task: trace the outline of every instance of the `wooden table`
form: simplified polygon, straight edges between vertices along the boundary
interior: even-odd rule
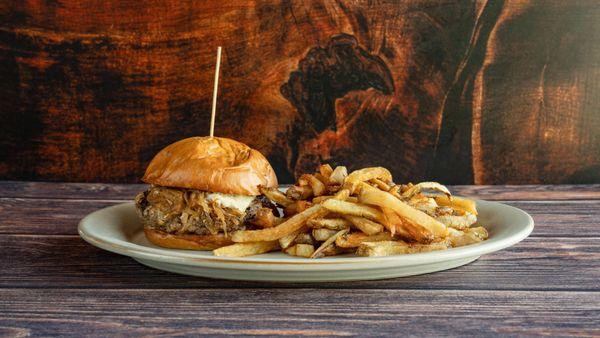
[[[78,336],[123,334],[150,335],[241,335],[395,335],[407,334],[425,336],[452,335],[600,335],[600,185],[561,186],[457,186],[452,189],[455,193],[490,200],[498,200],[530,212],[537,224],[531,237],[511,248],[484,256],[474,263],[448,271],[413,277],[365,282],[321,283],[301,284],[228,281],[181,276],[148,268],[128,258],[97,249],[78,237],[76,228],[79,220],[91,211],[131,199],[144,185],[75,184],[12,182],[0,182],[0,336],[73,334]]]

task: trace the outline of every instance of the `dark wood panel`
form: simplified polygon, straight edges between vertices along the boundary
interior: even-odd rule
[[[18,198],[0,198],[0,234],[54,234],[58,235],[77,234],[77,223],[86,215],[94,211],[123,201],[110,201],[79,199],[40,199]],[[532,215],[537,225],[532,236],[555,236],[570,237],[597,236],[597,229],[600,225],[600,200],[581,201],[510,201],[506,203],[524,210]]]
[[[158,150],[179,138],[207,133],[216,45],[224,46],[217,135],[237,138],[265,152],[285,184],[291,182],[295,173],[313,169],[320,162],[344,163],[351,168],[386,164],[400,180],[435,179],[454,184],[543,183],[600,183],[599,67],[600,37],[592,33],[600,30],[600,8],[595,0],[530,2],[524,1],[448,1],[442,0],[373,2],[361,1],[249,1],[224,4],[219,1],[130,0],[76,1],[59,0],[43,2],[13,1],[0,5],[0,179],[137,182],[147,163]]]
[[[311,289],[289,290],[159,290],[40,290],[15,289],[0,291],[0,327],[10,333],[46,335],[74,334],[87,336],[128,335],[207,335],[211,334],[288,335],[397,336],[400,332],[418,336],[462,335],[483,336],[508,335],[512,336],[535,335],[559,336],[600,334],[598,315],[599,294],[594,292],[506,292],[500,291],[490,292],[391,290],[331,290]]]
[[[0,181],[0,197],[22,198],[69,199],[122,200],[130,200],[140,191],[144,190],[147,185],[141,184],[80,183],[25,182],[21,181]],[[448,186],[452,192],[459,195],[488,200],[587,200],[600,199],[600,184],[588,184],[586,185],[502,185],[492,186],[488,185]]]
[[[168,288],[301,288],[308,287],[331,288],[418,289],[535,290],[600,290],[600,238],[530,238],[515,246],[496,253],[484,256],[474,263],[455,269],[427,275],[378,281],[300,284],[228,281],[221,281],[177,275],[145,267],[128,258],[100,250],[73,236],[54,236],[50,237],[13,235],[0,235],[0,243],[3,253],[0,257],[0,267],[3,272],[0,276],[0,287],[67,288]]]

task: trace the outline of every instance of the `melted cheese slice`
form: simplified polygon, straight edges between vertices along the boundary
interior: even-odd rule
[[[208,193],[205,198],[210,201],[214,201],[223,207],[233,208],[238,210],[243,214],[247,208],[255,197],[253,196],[239,195],[216,193]]]

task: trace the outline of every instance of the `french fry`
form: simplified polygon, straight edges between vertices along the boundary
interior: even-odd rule
[[[319,196],[312,199],[312,202],[315,204],[321,203],[326,200],[335,197],[332,195],[322,195],[324,196]],[[359,203],[358,202],[358,198],[354,196],[350,196],[345,199],[345,200],[349,202]]]
[[[324,165],[320,165],[318,170],[320,174],[328,179],[331,175],[333,172],[333,168],[328,164],[322,164]]]
[[[361,186],[361,190],[359,196],[359,201],[363,203],[391,209],[400,216],[405,219],[411,224],[421,226],[432,234],[436,238],[444,238],[448,233],[447,227],[430,216],[418,210],[411,207],[398,199],[389,193],[380,190],[363,183]]]
[[[348,175],[344,183],[344,187],[350,190],[351,194],[354,194],[361,183],[374,179],[380,179],[387,182],[392,182],[392,176],[390,172],[386,168],[380,167],[371,167],[357,170]]]
[[[312,234],[301,232],[295,237],[294,242],[294,243],[299,244],[308,244],[312,245],[316,242],[315,241],[311,235]]]
[[[476,202],[470,199],[456,196],[452,196],[452,200],[446,196],[442,195],[437,197],[436,195],[435,200],[439,206],[448,206],[452,208],[472,213],[472,214],[477,215]]]
[[[349,175],[345,166],[337,166],[333,171],[329,178],[329,183],[333,185],[343,185],[345,178]]]
[[[287,235],[282,237],[278,240],[279,244],[282,249],[285,249],[294,244],[295,240],[299,235],[307,230],[306,226],[303,226],[302,228]]]
[[[462,216],[454,215],[442,215],[437,217],[435,219],[449,227],[455,228],[461,230],[468,228],[476,222],[477,220],[476,216],[470,213],[466,212]]]
[[[310,186],[309,185],[305,185],[301,186],[299,185],[295,185],[288,188],[285,194],[286,194],[287,198],[291,199],[292,200],[305,200],[313,196],[313,192]]]
[[[383,225],[372,221],[366,218],[357,216],[349,215],[344,215],[343,217],[352,223],[355,227],[363,232],[368,235],[372,235],[383,232],[384,227]]]
[[[256,215],[248,222],[255,225],[256,225],[262,228],[267,228],[275,226],[283,222],[283,219],[274,215],[272,210],[269,208],[261,208],[256,211]]]
[[[323,228],[312,229],[312,237],[317,241],[325,241],[338,232],[339,231]]]
[[[384,225],[392,235],[397,235],[402,238],[407,239],[414,240],[411,235],[404,227],[404,222],[401,217],[396,214],[392,209],[386,208],[381,208],[384,215]]]
[[[329,185],[329,179],[330,178],[326,177],[320,173],[315,173],[314,175],[319,181],[323,182],[326,186]]]
[[[324,217],[329,211],[319,204],[311,207],[291,217],[279,225],[271,228],[256,230],[245,230],[234,232],[231,237],[232,241],[239,242],[273,241],[290,234],[302,228],[308,219],[315,217]]]
[[[319,218],[317,219],[312,219],[307,222],[307,224],[310,228],[317,229],[323,228],[332,230],[336,230],[338,231],[349,227],[353,224],[351,222],[343,218]]]
[[[381,241],[377,242],[365,242],[361,243],[356,252],[357,256],[376,257],[415,253],[426,252],[447,249],[447,245],[443,243],[421,244],[411,244],[401,241]]]
[[[462,231],[450,228],[449,229],[449,235],[447,238],[447,243],[452,247],[458,247],[477,243],[482,241],[488,238],[488,233],[486,229],[482,227],[476,227],[472,228],[469,228]]]
[[[320,252],[319,253],[315,258],[318,258],[328,256],[334,256],[352,252],[354,251],[354,248],[342,248],[332,244],[327,247]]]
[[[401,192],[401,185],[395,185],[389,189],[388,192],[394,196],[400,199],[402,199]]]
[[[320,205],[333,212],[345,215],[350,215],[364,217],[373,220],[379,221],[383,220],[383,215],[379,209],[366,205],[333,199],[329,199],[324,202]]]
[[[318,179],[313,175],[309,174],[305,174],[301,176],[300,180],[304,180],[307,182],[311,189],[314,196],[320,196],[326,193],[326,188],[325,184]]]
[[[311,257],[315,250],[313,245],[307,244],[296,244],[284,250],[285,253],[289,255],[308,258]]]
[[[343,229],[345,230],[341,230],[333,235],[319,246],[311,256],[311,258],[315,258],[319,256],[321,253],[323,251],[329,246],[334,244],[335,240],[340,236],[348,232],[350,230],[348,229]]]
[[[241,257],[255,255],[264,253],[272,251],[279,249],[279,245],[277,241],[261,241],[263,242],[258,242],[238,243],[213,250],[213,254],[216,256],[235,257]]]
[[[447,198],[452,199],[450,191],[444,186],[436,182],[421,182],[411,187],[402,193],[402,197],[409,200],[413,196],[421,192],[422,190],[427,189],[436,190],[441,192],[445,194]]]
[[[294,202],[290,199],[283,193],[276,188],[267,188],[263,186],[260,186],[258,190],[270,200],[281,206],[285,207]]]
[[[391,187],[390,186],[390,185],[377,178],[375,178],[368,181],[374,184],[380,189],[385,191],[389,191]]]
[[[347,234],[337,237],[335,242],[337,247],[347,248],[351,248],[358,247],[361,243],[365,242],[392,241],[392,235],[387,232],[383,232],[378,234],[372,235],[370,236],[364,233],[355,233]]]
[[[298,200],[289,205],[284,208],[284,216],[289,217],[299,213],[311,207],[312,203],[308,201],[304,200]]]

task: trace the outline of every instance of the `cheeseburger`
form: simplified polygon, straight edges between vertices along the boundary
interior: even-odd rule
[[[142,180],[151,185],[149,189],[137,195],[135,201],[138,212],[143,221],[145,234],[149,241],[163,247],[182,249],[209,250],[231,244],[228,235],[235,231],[254,227],[253,223],[258,215],[272,214],[279,215],[276,206],[260,194],[258,186],[277,187],[277,181],[274,171],[264,156],[259,152],[242,143],[227,138],[211,137],[192,137],[171,144],[159,152],[150,163]]]

